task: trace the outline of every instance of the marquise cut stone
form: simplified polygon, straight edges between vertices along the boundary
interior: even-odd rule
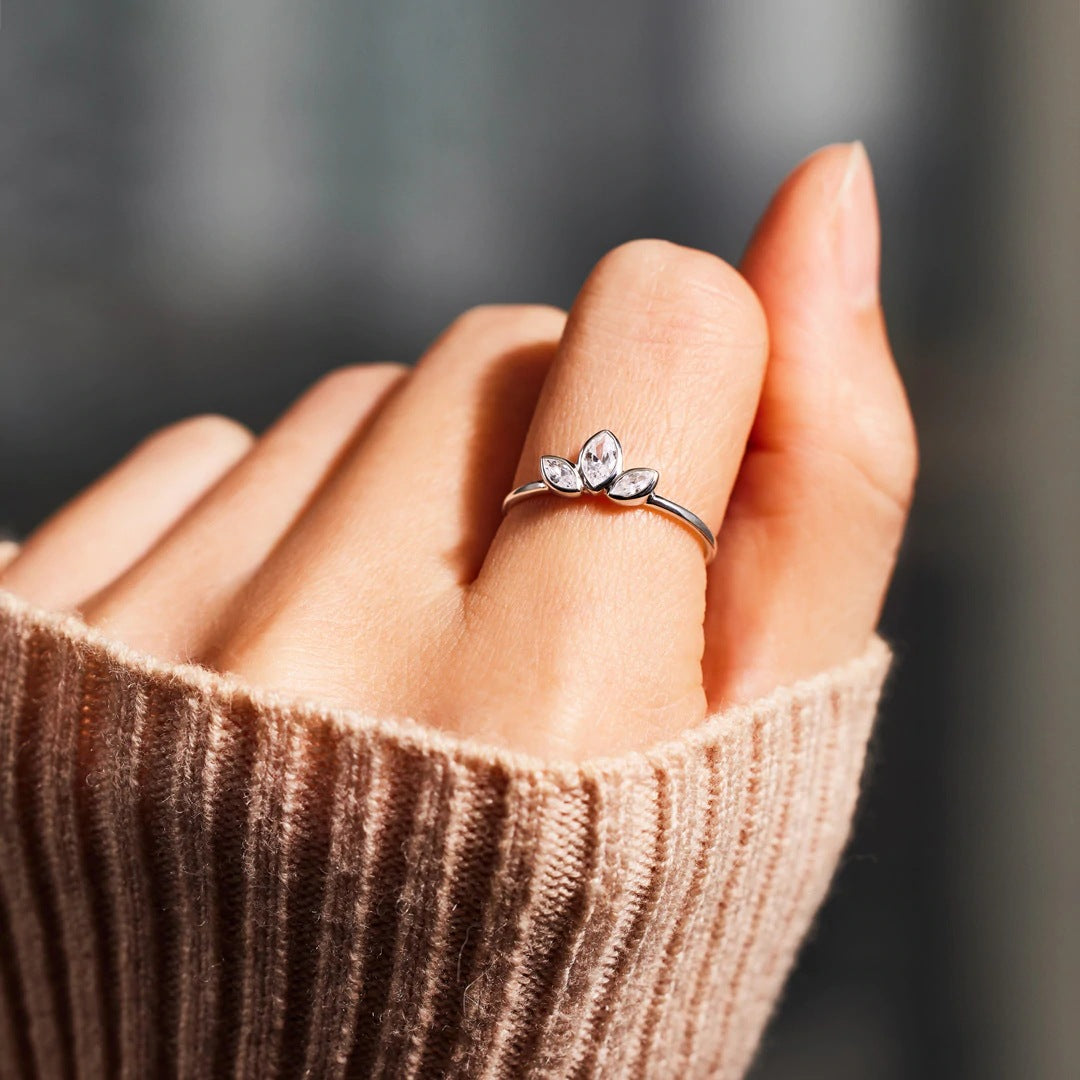
[[[596,490],[602,488],[618,473],[621,465],[621,447],[615,436],[609,431],[604,430],[591,437],[582,449],[579,461],[579,465],[586,484],[592,489]]]
[[[641,497],[651,491],[658,479],[658,474],[656,470],[645,468],[635,468],[622,473],[614,482],[608,490],[611,496],[622,499],[629,499]]]
[[[558,457],[546,456],[541,459],[541,471],[544,479],[551,486],[560,491],[567,492],[581,491],[581,479],[573,465],[568,461]]]

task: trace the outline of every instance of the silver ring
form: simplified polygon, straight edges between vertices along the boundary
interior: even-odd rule
[[[541,479],[519,486],[506,495],[501,506],[504,514],[516,504],[535,495],[550,493],[566,498],[577,498],[583,495],[601,495],[625,508],[643,507],[655,509],[691,528],[703,545],[707,564],[715,554],[716,542],[713,533],[702,519],[687,509],[655,492],[659,477],[658,470],[648,468],[622,469],[622,445],[612,432],[605,429],[591,436],[582,447],[576,463],[557,456],[542,456],[540,460]]]

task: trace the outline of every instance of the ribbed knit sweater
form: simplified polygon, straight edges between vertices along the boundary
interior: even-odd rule
[[[731,1078],[744,1071],[845,843],[888,650],[876,639],[863,657],[750,705],[726,710],[650,751],[579,763],[541,761],[459,738],[414,723],[282,700],[201,668],[170,665],[135,654],[68,617],[44,614],[0,593],[0,1076],[53,1078],[412,1077]]]

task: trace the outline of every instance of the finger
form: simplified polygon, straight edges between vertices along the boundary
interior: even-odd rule
[[[248,450],[253,440],[249,431],[237,422],[220,416],[201,416],[179,422],[150,436],[108,473],[57,512],[30,536],[15,559],[0,573],[0,586],[42,607],[60,610],[75,607],[104,587],[140,558],[180,516]]]
[[[455,606],[463,583],[472,578],[498,522],[499,497],[510,479],[539,388],[566,318],[552,308],[507,306],[476,309],[459,318],[429,350],[402,391],[380,417],[362,446],[345,458],[310,509],[251,586],[248,616],[224,647],[216,663],[242,675],[294,693],[312,692],[389,709],[403,701],[400,681],[423,676],[415,642],[430,639],[448,604]],[[327,624],[338,629],[328,648],[297,651],[296,641],[322,640]]]
[[[478,620],[496,623],[499,638],[521,653],[511,665],[517,693],[505,699],[549,699],[554,713],[568,718],[564,739],[576,745],[583,735],[604,748],[656,737],[685,725],[688,715],[704,708],[701,669],[706,560],[693,532],[652,510],[618,507],[601,495],[570,499],[544,494],[511,509],[501,525],[471,599]],[[637,241],[614,250],[598,264],[578,296],[527,437],[516,483],[536,480],[541,454],[575,457],[585,438],[606,427],[622,439],[625,466],[659,469],[658,492],[697,513],[715,530],[720,526],[757,403],[767,348],[765,322],[753,292],[737,272],[712,255],[657,241]],[[573,729],[588,716],[588,734]]]
[[[365,423],[402,377],[405,369],[394,364],[347,367],[324,377],[302,397],[256,442],[252,450],[177,523],[146,556],[84,606],[84,617],[126,643],[160,657],[199,659],[212,649],[231,604],[308,501],[346,445],[362,438]]]
[[[763,302],[770,323],[771,353],[759,412],[709,579],[706,672],[709,694],[715,701],[748,697],[850,658],[864,647],[875,625],[906,518],[916,466],[915,430],[888,343],[877,291],[879,232],[873,182],[865,150],[857,145],[827,147],[802,164],[779,190],[746,254],[743,270]]]
[[[19,552],[19,545],[13,541],[0,541],[0,573],[12,562]]]

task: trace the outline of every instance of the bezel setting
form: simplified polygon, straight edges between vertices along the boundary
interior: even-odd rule
[[[545,455],[540,458],[540,474],[545,485],[556,494],[570,498],[580,496],[583,489],[583,480],[579,470],[575,464],[562,457],[551,455]]]
[[[577,466],[586,489],[594,493],[604,492],[622,471],[622,447],[616,436],[606,428],[589,437],[583,445],[579,454]]]
[[[607,497],[625,506],[643,505],[655,489],[659,480],[659,473],[656,469],[636,467],[624,471],[612,480],[606,491]]]

